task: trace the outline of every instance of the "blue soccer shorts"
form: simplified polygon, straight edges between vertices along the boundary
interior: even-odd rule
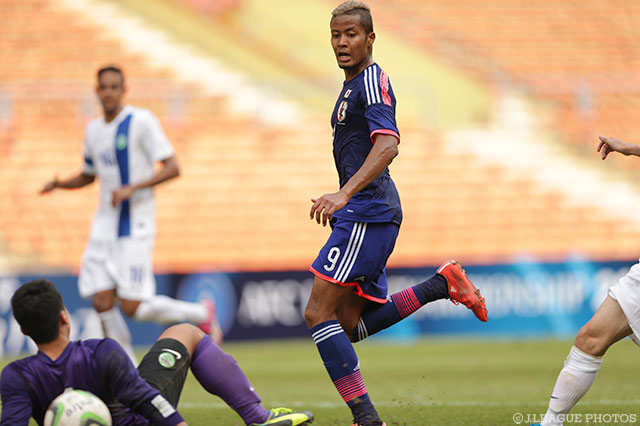
[[[332,232],[327,242],[310,268],[311,272],[318,277],[329,282],[342,286],[353,286],[356,294],[369,300],[380,303],[386,303],[387,291],[387,280],[385,269],[387,261],[394,248],[395,243],[399,230],[399,225],[392,223],[376,223],[356,222],[338,219],[332,224]]]

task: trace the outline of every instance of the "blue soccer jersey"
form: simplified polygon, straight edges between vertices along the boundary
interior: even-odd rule
[[[345,81],[331,117],[331,123],[333,130],[333,152],[341,188],[360,169],[371,149],[376,134],[389,134],[401,139],[396,125],[395,114],[396,101],[387,75],[375,62],[353,79]],[[391,222],[400,224],[402,220],[402,213],[399,195],[387,168],[367,186],[351,198],[345,207],[334,213],[333,217],[360,222]]]
[[[29,357],[15,361],[5,367],[0,378],[0,392],[2,399],[2,415],[0,423],[4,426],[26,426],[32,416],[41,425],[50,402],[68,387],[89,391],[101,398],[109,406],[114,426],[126,426],[154,424],[172,426],[184,421],[179,413],[153,388],[141,377],[119,344],[110,339],[90,339],[90,340],[70,342],[60,356],[54,361],[41,352]]]

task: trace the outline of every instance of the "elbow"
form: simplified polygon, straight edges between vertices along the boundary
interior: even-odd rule
[[[175,178],[180,176],[181,172],[179,164],[175,156],[174,156],[169,159],[169,160],[165,162],[165,170],[166,168],[168,172],[167,174],[169,179]]]
[[[389,163],[390,163],[398,156],[399,152],[398,144],[397,143],[393,143],[388,145],[385,150],[385,153]]]
[[[82,173],[81,175],[83,179],[82,182],[82,186],[85,186],[91,184],[95,181],[95,175],[93,175]]]
[[[395,143],[395,144],[391,146],[391,154],[390,152],[391,158],[392,160],[399,155],[399,147],[397,143]]]

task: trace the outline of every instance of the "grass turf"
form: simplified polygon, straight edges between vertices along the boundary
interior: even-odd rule
[[[514,425],[514,414],[521,413],[524,417],[522,424],[528,424],[527,420],[540,420],[531,416],[546,412],[547,402],[559,371],[571,345],[571,341],[496,341],[425,339],[412,344],[394,345],[380,340],[358,343],[356,347],[369,392],[387,426],[468,425]],[[350,426],[350,414],[331,383],[311,340],[224,344],[224,349],[235,357],[261,396],[265,407],[285,406],[313,411],[317,417],[314,425]],[[582,415],[579,421],[564,424],[637,424],[640,420],[640,382],[638,378],[638,348],[627,339],[613,346],[609,351],[593,387],[571,413]],[[189,425],[242,426],[240,418],[219,399],[206,393],[190,374],[178,407]],[[587,416],[596,414],[622,414],[635,417],[635,421],[607,421],[606,415],[601,421],[588,421]]]

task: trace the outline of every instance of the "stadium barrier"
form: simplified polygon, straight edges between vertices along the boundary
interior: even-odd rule
[[[538,263],[527,259],[508,264],[494,265],[473,265],[465,268],[470,278],[481,290],[487,302],[489,323],[478,322],[470,311],[444,300],[431,303],[400,323],[374,337],[406,342],[425,335],[503,338],[539,338],[546,337],[569,338],[589,319],[606,296],[608,288],[624,275],[635,261],[593,262],[581,259],[574,259],[559,263]],[[311,273],[304,271],[271,272],[164,274],[157,276],[158,293],[193,301],[205,298],[214,298],[218,307],[218,312],[227,340],[242,340],[297,337],[309,337],[303,314],[313,281]],[[35,346],[28,342],[11,316],[10,297],[20,284],[38,277],[25,275],[0,277],[0,356],[15,356],[26,351],[33,352]],[[72,317],[72,338],[102,337],[102,332],[98,318],[88,301],[80,298],[77,292],[77,277],[70,275],[48,276],[61,291]],[[436,267],[388,269],[390,294],[410,286],[432,275]],[[128,320],[135,345],[150,345],[163,330],[164,326]]]

